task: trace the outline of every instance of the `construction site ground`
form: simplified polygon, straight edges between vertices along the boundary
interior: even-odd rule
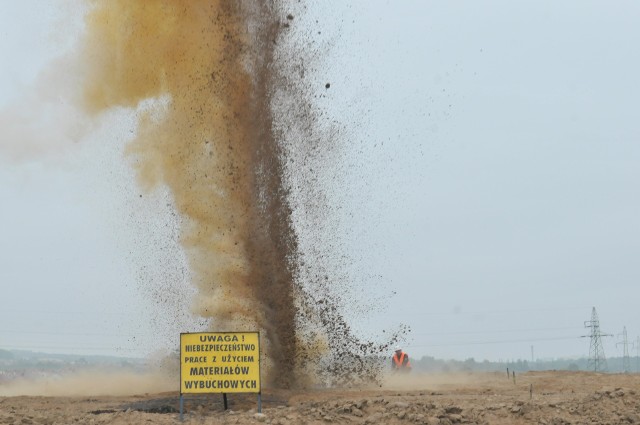
[[[95,394],[71,397],[53,396],[22,396],[0,397],[0,423],[16,425],[109,424],[282,424],[544,424],[548,425],[575,424],[640,424],[640,374],[606,374],[583,372],[553,371],[528,372],[507,378],[507,371],[499,373],[418,374],[388,377],[382,385],[365,388],[343,388],[300,390],[276,390],[265,388],[262,394],[262,413],[257,413],[257,398],[255,394],[228,394],[228,410],[223,410],[222,395],[185,396],[184,421],[179,422],[179,392],[164,392],[113,396],[99,395],[99,381],[95,387]]]

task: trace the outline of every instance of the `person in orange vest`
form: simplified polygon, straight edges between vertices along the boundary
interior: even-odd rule
[[[402,347],[396,346],[394,355],[392,357],[392,371],[408,372],[411,370],[411,366],[408,354],[402,351]]]

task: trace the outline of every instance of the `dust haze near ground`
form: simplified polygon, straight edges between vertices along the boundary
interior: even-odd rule
[[[29,379],[18,379],[3,383],[0,387],[0,396],[4,397],[19,396],[70,397],[79,397],[88,395],[113,396],[170,391],[175,389],[178,377],[160,370],[149,372],[135,372],[98,370],[92,371],[85,370],[75,373]]]
[[[81,55],[84,61],[83,109],[94,116],[119,106],[136,110],[139,116],[137,132],[127,151],[135,162],[140,184],[146,189],[167,186],[180,219],[180,242],[186,253],[191,279],[197,290],[192,313],[210,320],[212,331],[261,331],[268,382],[284,388],[303,381],[320,369],[328,373],[374,378],[379,370],[376,361],[366,361],[366,356],[379,353],[398,338],[392,334],[383,345],[355,338],[340,311],[341,298],[326,274],[307,275],[293,222],[290,191],[292,167],[286,168],[295,151],[298,161],[305,162],[309,147],[301,141],[313,135],[313,141],[336,135],[316,130],[316,117],[303,84],[294,83],[288,72],[298,70],[305,46],[282,43],[296,16],[287,12],[287,2],[249,1],[232,2],[204,0],[192,1],[187,8],[182,1],[144,2],[117,0],[106,2],[91,1]],[[312,200],[306,211],[322,216],[321,189],[306,187],[315,196],[299,197],[300,202]],[[324,246],[304,260],[314,262],[329,246]],[[297,138],[284,137],[286,132],[297,134]],[[278,51],[280,43],[289,51]],[[297,56],[296,63],[286,58]]]

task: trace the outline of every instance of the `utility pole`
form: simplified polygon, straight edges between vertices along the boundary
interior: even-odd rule
[[[616,346],[622,344],[623,348],[623,361],[622,363],[623,373],[627,374],[630,373],[630,362],[628,348],[628,343],[626,326],[623,326],[623,333],[618,335],[619,336],[621,335],[623,339],[621,342],[616,343]]]
[[[592,369],[596,372],[603,372],[607,371],[607,365],[603,347],[601,337],[606,336],[613,336],[610,334],[605,334],[600,331],[599,319],[595,307],[593,307],[592,310],[591,320],[584,322],[585,328],[590,328],[590,334],[581,337],[590,337],[590,347],[588,363],[588,369]]]
[[[638,337],[637,337],[635,345],[636,351],[636,372],[639,373],[640,373],[640,336]]]
[[[534,347],[535,346],[531,345],[531,360],[533,364],[534,361]]]
[[[534,347],[535,346],[531,345],[531,364],[530,369],[533,370],[534,368],[534,362],[535,364],[534,355]]]

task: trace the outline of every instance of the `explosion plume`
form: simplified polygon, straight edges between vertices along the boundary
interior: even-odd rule
[[[283,3],[264,0],[239,1],[209,0],[96,1],[91,2],[83,51],[86,65],[83,93],[84,108],[94,114],[116,107],[138,108],[151,98],[154,106],[140,113],[137,133],[128,150],[136,161],[140,183],[147,188],[165,184],[169,188],[181,220],[181,243],[187,255],[193,281],[198,291],[193,310],[196,315],[212,319],[215,330],[260,330],[265,337],[265,349],[269,373],[267,380],[278,386],[291,386],[296,379],[295,369],[308,360],[311,345],[301,330],[303,321],[315,336],[323,326],[331,346],[351,351],[370,352],[372,346],[354,341],[326,291],[313,294],[296,283],[299,272],[298,242],[294,228],[285,168],[288,150],[274,128],[275,114],[290,113],[304,123],[297,128],[311,128],[314,118],[307,109],[292,111],[274,104],[278,87],[287,83],[274,59],[279,41],[294,16],[283,13]],[[287,96],[301,95],[290,107],[305,105],[304,96],[289,85]],[[336,339],[353,341],[346,344],[335,344]]]

